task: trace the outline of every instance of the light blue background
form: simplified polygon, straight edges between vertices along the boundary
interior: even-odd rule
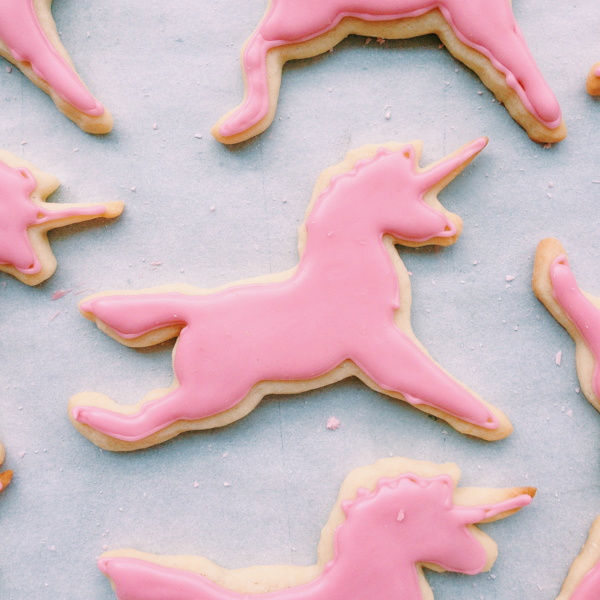
[[[391,454],[438,462],[455,461],[462,467],[464,486],[534,485],[540,489],[533,505],[510,519],[483,527],[500,545],[494,578],[428,574],[437,600],[553,600],[600,507],[600,416],[576,389],[573,341],[533,296],[530,281],[536,242],[551,234],[563,242],[581,287],[600,296],[599,258],[600,137],[600,103],[588,97],[583,86],[588,69],[600,58],[600,10],[597,1],[514,0],[515,14],[532,51],[561,105],[570,132],[566,141],[547,150],[532,142],[471,71],[453,59],[434,37],[364,46],[364,38],[349,38],[327,55],[286,65],[276,120],[265,134],[231,149],[212,139],[209,127],[243,98],[238,51],[262,16],[265,0],[83,2],[55,0],[54,15],[63,40],[87,85],[115,116],[115,130],[107,137],[88,136],[60,114],[47,96],[0,59],[0,146],[57,175],[63,184],[52,200],[78,202],[123,199],[128,205],[118,221],[65,228],[49,235],[60,266],[51,280],[33,289],[0,274],[0,436],[16,478],[0,499],[0,595],[3,599],[110,600],[115,596],[94,562],[104,546],[168,554],[200,554],[229,569],[256,564],[313,564],[319,535],[347,472]],[[217,431],[186,434],[151,450],[121,455],[102,452],[72,429],[65,410],[70,395],[85,390],[100,391],[123,403],[133,403],[152,389],[171,384],[171,343],[139,352],[119,345],[78,314],[76,304],[85,294],[50,301],[59,289],[133,289],[176,282],[208,287],[293,267],[297,259],[297,233],[318,174],[364,143],[424,140],[423,166],[484,134],[491,142],[474,164],[439,196],[444,205],[464,218],[464,233],[454,247],[400,252],[413,277],[413,327],[436,361],[511,417],[516,432],[504,442],[488,443],[462,436],[447,425],[352,381],[293,397],[268,398],[245,419]],[[342,422],[337,432],[324,429],[332,414]],[[564,353],[561,367],[554,364],[557,351]]]

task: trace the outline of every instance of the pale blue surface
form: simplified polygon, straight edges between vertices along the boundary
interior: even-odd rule
[[[50,235],[60,268],[50,282],[33,289],[0,274],[0,436],[16,478],[0,499],[0,598],[5,599],[108,600],[116,597],[94,563],[104,546],[170,554],[201,554],[226,567],[314,562],[319,535],[347,472],[391,454],[441,462],[454,460],[463,468],[463,485],[488,486],[535,485],[540,490],[532,506],[511,519],[483,527],[500,544],[495,578],[430,574],[437,600],[553,600],[600,507],[599,439],[600,415],[577,393],[573,341],[532,295],[530,280],[536,243],[544,236],[557,236],[567,249],[580,286],[600,296],[600,214],[600,104],[584,93],[586,71],[600,58],[600,12],[597,1],[514,0],[516,15],[531,49],[560,102],[570,131],[567,140],[547,151],[533,143],[470,71],[438,47],[437,37],[364,46],[364,38],[351,38],[326,55],[286,66],[276,121],[266,133],[236,148],[224,148],[209,135],[211,125],[243,97],[237,52],[264,12],[264,0],[147,2],[142,0],[91,2],[57,0],[54,12],[62,38],[87,85],[115,116],[115,132],[101,139],[84,134],[57,111],[50,99],[16,70],[7,74],[0,59],[0,145],[61,178],[54,201],[126,200],[125,214],[113,223],[69,227]],[[120,346],[79,315],[73,293],[51,303],[52,292],[81,284],[96,291],[182,282],[206,287],[290,268],[296,263],[297,234],[316,179],[321,170],[342,160],[347,150],[369,143],[424,139],[423,165],[435,161],[481,134],[491,137],[487,150],[439,198],[465,219],[464,233],[453,248],[400,252],[413,276],[413,326],[418,337],[444,367],[510,416],[516,432],[505,441],[490,444],[461,436],[448,426],[351,381],[305,395],[265,400],[252,414],[227,428],[182,436],[148,451],[119,455],[101,451],[73,430],[65,414],[69,396],[84,390],[100,391],[126,404],[171,381],[170,345],[140,352]],[[332,414],[342,422],[338,432],[324,429]],[[554,364],[557,351],[563,350],[562,366]]]

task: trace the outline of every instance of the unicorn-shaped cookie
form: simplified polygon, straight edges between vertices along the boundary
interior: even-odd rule
[[[96,134],[108,133],[112,128],[113,120],[109,112],[91,94],[79,77],[66,50],[62,44],[51,13],[51,0],[0,0],[0,55],[15,65],[36,85],[49,94],[59,110],[86,132]]]
[[[220,427],[247,415],[266,394],[295,393],[321,387],[354,375],[374,389],[405,401],[426,412],[443,418],[459,431],[490,440],[506,437],[513,429],[506,417],[444,371],[430,357],[413,334],[410,323],[410,284],[408,274],[393,244],[397,243],[414,247],[428,244],[449,245],[456,241],[462,229],[462,219],[444,209],[435,196],[488,142],[482,137],[424,171],[417,167],[422,143],[374,145],[350,152],[342,163],[325,171],[317,182],[304,224],[299,229],[300,264],[289,271],[211,290],[180,286],[98,294],[85,299],[80,305],[81,312],[117,341],[132,347],[150,346],[179,335],[173,354],[175,380],[170,389],[153,391],[137,406],[120,406],[105,396],[87,392],[72,397],[68,414],[79,431],[104,449],[129,450],[160,443],[186,430]]]
[[[5,151],[0,151],[0,270],[9,273],[28,285],[35,285],[49,278],[55,272],[57,264],[47,238],[47,232],[51,229],[99,217],[113,218],[122,213],[123,203],[119,201],[96,204],[75,204],[53,205],[45,202],[46,198],[58,188],[59,182],[55,176],[41,171],[32,164]]]
[[[477,73],[483,82],[507,108],[514,119],[525,128],[531,139],[540,142],[557,142],[565,138],[566,130],[558,103],[539,70],[512,13],[509,0],[270,0],[261,22],[242,48],[241,61],[245,85],[245,95],[242,104],[225,115],[213,128],[212,134],[223,143],[238,143],[262,132],[270,126],[275,114],[283,65],[287,60],[311,57],[326,52],[350,34],[368,35],[391,39],[402,39],[433,33],[438,35],[453,55]]]
[[[474,525],[503,518],[530,504],[535,488],[494,489],[457,487],[460,471],[455,464],[439,465],[400,458],[382,459],[374,465],[357,469],[346,478],[328,522],[321,532],[317,564],[309,567],[287,566],[257,567],[235,570],[223,569],[203,557],[182,556],[178,557],[159,556],[128,550],[105,553],[98,561],[99,567],[111,581],[119,600],[293,600],[433,600],[433,594],[422,570],[426,568],[473,575],[491,569],[497,555],[496,543]]]
[[[600,516],[594,522],[590,530],[586,543],[578,556],[573,563],[564,582],[557,600],[600,600]]]
[[[582,391],[591,404],[600,412],[600,299],[590,295],[579,288],[570,268],[566,252],[558,240],[553,238],[546,238],[538,244],[535,259],[532,284],[535,294],[553,316],[567,331],[576,343],[576,367]]]
[[[0,492],[4,490],[8,485],[12,479],[13,475],[12,470],[8,470],[0,473]],[[2,465],[4,461],[5,457],[5,450],[1,442],[0,445],[0,465]]]
[[[600,95],[600,61],[593,66],[588,75],[586,85],[587,90],[589,94],[595,96]]]

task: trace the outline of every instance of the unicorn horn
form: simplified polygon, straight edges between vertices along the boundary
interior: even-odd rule
[[[526,493],[498,502],[489,504],[470,506],[457,506],[453,507],[461,514],[460,520],[466,524],[474,524],[492,520],[496,517],[503,518],[507,516],[509,511],[516,511],[530,504],[535,493],[535,488],[528,489]]]
[[[464,146],[449,156],[423,172],[419,174],[422,192],[427,191],[447,177],[452,174],[452,179],[464,168],[468,165],[471,160],[488,144],[488,138],[484,137],[480,137]],[[450,182],[446,181],[444,185]]]

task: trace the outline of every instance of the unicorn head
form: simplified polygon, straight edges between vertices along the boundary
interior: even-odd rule
[[[410,245],[418,245],[435,239],[435,243],[446,245],[452,244],[460,234],[462,223],[460,217],[444,209],[437,199],[437,193],[459,173],[487,143],[487,138],[479,138],[425,170],[420,169],[418,163],[421,151],[421,142],[402,145],[389,145],[378,149],[373,157],[355,162],[352,169],[331,179],[329,187],[320,194],[307,222],[307,230],[319,229],[319,224],[329,231],[333,226],[355,233],[359,230],[372,236],[391,235],[398,241]]]
[[[398,567],[414,568],[416,564],[434,564],[445,570],[474,575],[484,570],[488,562],[488,555],[480,540],[481,533],[473,525],[527,505],[531,502],[531,495],[523,494],[495,504],[472,506],[456,506],[453,502],[454,482],[449,475],[426,478],[407,473],[395,479],[381,478],[373,492],[366,488],[358,488],[356,500],[342,502],[341,506],[348,519],[336,530],[335,555],[341,558],[350,546],[370,553],[376,546],[378,554],[397,557]]]

